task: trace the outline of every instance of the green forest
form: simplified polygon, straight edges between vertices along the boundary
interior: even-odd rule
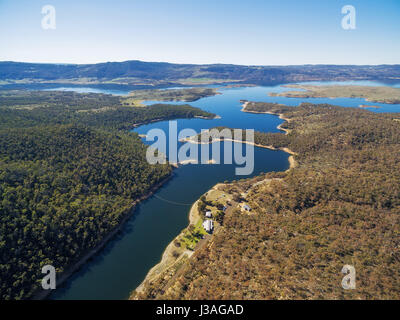
[[[124,106],[125,98],[110,95],[93,93],[84,94],[80,93],[55,91],[54,92],[44,91],[14,91],[0,91],[0,128],[23,128],[37,125],[50,124],[54,125],[65,124],[75,124],[77,123],[88,126],[103,127],[110,129],[125,130],[130,130],[136,124],[149,122],[161,119],[165,120],[181,118],[191,118],[197,116],[208,118],[212,118],[216,115],[188,105],[155,104],[142,108],[128,106]]]
[[[204,88],[198,87],[200,88],[171,89],[165,90],[160,90],[155,89],[149,90],[136,90],[131,92],[129,96],[134,99],[143,100],[148,100],[150,99],[160,101],[181,101],[192,102],[200,99],[206,97],[213,96],[219,93],[217,91],[215,88]]]
[[[171,165],[149,165],[146,160],[146,148],[136,133],[128,132],[136,124],[162,119],[187,118],[198,116],[213,117],[214,115],[190,106],[156,105],[142,108],[124,107],[118,97],[100,94],[80,94],[68,92],[53,92],[5,91],[0,94],[0,299],[25,299],[33,297],[40,287],[41,267],[47,264],[52,264],[60,275],[86,253],[97,245],[129,215],[135,203],[171,174]]]
[[[273,172],[254,178],[226,184],[224,191],[238,198],[243,197],[253,210],[249,215],[238,208],[225,215],[223,227],[213,236],[208,245],[198,249],[181,269],[179,275],[165,287],[162,276],[148,284],[145,290],[134,298],[141,299],[400,299],[400,122],[397,114],[380,114],[354,108],[345,108],[328,105],[316,105],[304,103],[296,108],[270,103],[249,103],[246,111],[280,113],[288,120],[282,127],[289,130],[288,134],[257,133],[255,137],[256,143],[288,148],[296,153],[297,166],[286,172]],[[346,263],[356,268],[356,290],[344,290],[340,284],[344,275],[340,271]]]

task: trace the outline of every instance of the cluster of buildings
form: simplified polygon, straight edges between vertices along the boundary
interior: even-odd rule
[[[212,218],[212,212],[208,210],[208,211],[205,212],[205,216],[206,220],[204,221],[202,225],[206,232],[211,233],[212,233],[214,228],[214,224]],[[250,206],[249,205],[245,203],[242,203],[238,205],[241,206],[242,210],[249,212],[252,210]],[[227,209],[227,205],[223,206],[222,211],[225,213]]]
[[[207,233],[212,233],[214,226],[212,218],[212,212],[210,211],[206,211],[205,214],[206,219],[203,223],[203,227]],[[225,206],[223,206],[222,210],[224,213],[227,209],[227,207]]]
[[[205,215],[206,216],[204,217],[209,218],[203,222],[203,227],[207,233],[212,233],[214,227],[213,222],[211,219],[212,217],[212,212],[210,211],[206,211]]]

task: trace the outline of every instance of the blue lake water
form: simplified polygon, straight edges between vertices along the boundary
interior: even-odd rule
[[[104,249],[52,295],[52,299],[126,299],[130,292],[140,284],[151,267],[158,263],[165,248],[188,224],[188,214],[191,204],[216,183],[250,177],[248,176],[235,176],[235,165],[186,165],[174,170],[174,176],[150,198],[142,203],[134,210],[130,219],[125,225],[122,232],[106,245]],[[221,95],[204,98],[189,104],[220,115],[221,119],[208,120],[200,119],[177,119],[178,130],[190,128],[198,132],[203,129],[219,126],[244,129],[248,128],[266,132],[278,132],[277,126],[283,122],[276,116],[265,114],[242,113],[240,99],[255,101],[276,102],[296,107],[300,102],[327,103],[349,107],[357,107],[361,104],[376,105],[382,106],[382,109],[370,109],[375,112],[400,112],[400,105],[387,105],[367,102],[363,99],[342,98],[338,99],[303,99],[267,96],[269,92],[279,92],[287,89],[280,86],[271,87],[255,87],[220,89]],[[254,171],[251,176],[258,175],[263,172],[286,170],[289,166],[287,153],[260,148],[254,148]],[[154,128],[163,129],[168,132],[168,120],[140,126],[134,131],[143,134]],[[223,144],[221,144],[221,154],[223,157]],[[238,148],[245,148],[241,145],[234,144]],[[351,84],[360,84],[358,81]]]

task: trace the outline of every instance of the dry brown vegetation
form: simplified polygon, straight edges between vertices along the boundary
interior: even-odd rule
[[[141,295],[143,299],[400,299],[400,128],[393,114],[377,114],[365,110],[322,105],[303,104],[297,108],[265,103],[250,103],[249,111],[282,113],[291,121],[283,126],[292,130],[288,135],[259,133],[256,138],[261,143],[285,146],[298,153],[298,166],[287,172],[271,173],[249,180],[226,185],[226,191],[235,196],[244,195],[253,210],[251,215],[242,214],[239,210],[234,210],[225,216],[223,228],[212,239],[209,246],[202,248],[189,259],[180,275],[168,289],[159,292],[156,281]],[[356,290],[344,290],[341,285],[342,276],[341,269],[346,263],[356,267]]]

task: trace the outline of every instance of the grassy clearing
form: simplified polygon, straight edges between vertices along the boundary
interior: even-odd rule
[[[193,225],[189,226],[180,240],[183,245],[189,250],[194,250],[198,242],[207,234],[202,225],[203,221],[202,219],[199,219],[195,225]]]
[[[145,107],[146,105],[142,103],[143,101],[144,100],[140,99],[130,97],[128,98],[124,98],[121,102],[121,103],[123,106],[132,107]]]

